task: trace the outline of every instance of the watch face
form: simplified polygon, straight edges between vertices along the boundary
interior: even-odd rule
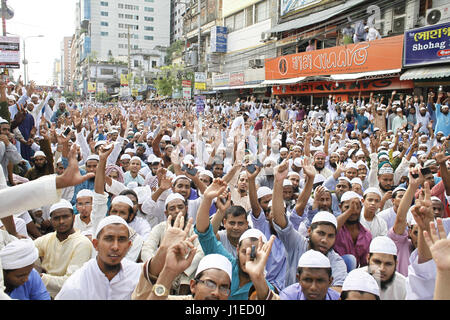
[[[157,286],[156,285],[155,290],[156,295],[160,295],[159,296],[164,294],[165,292],[165,288],[162,286]]]

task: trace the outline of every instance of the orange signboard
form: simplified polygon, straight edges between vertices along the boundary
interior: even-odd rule
[[[293,78],[303,76],[312,76],[338,74],[355,73],[383,70],[402,69],[403,40],[403,35],[391,37],[378,40],[362,42],[345,46],[341,46],[299,53],[282,56],[265,60],[265,79],[268,80]]]
[[[391,78],[387,79],[357,80],[339,82],[337,87],[335,82],[325,81],[301,83],[293,85],[275,85],[271,88],[274,95],[288,95],[311,94],[319,94],[342,93],[371,91],[396,90],[406,90],[415,88],[412,80],[402,81],[397,78]]]

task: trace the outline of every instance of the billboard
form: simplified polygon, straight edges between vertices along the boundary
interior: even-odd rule
[[[378,40],[362,42],[354,44],[298,53],[267,59],[265,61],[265,80],[286,79],[302,76],[314,76],[366,72],[383,70],[402,69],[403,39],[403,35],[386,38]]]
[[[6,68],[20,68],[20,37],[14,37],[0,36],[0,66]]]
[[[404,52],[403,67],[433,64],[450,62],[450,43],[449,39],[450,35],[450,22],[442,24],[429,26],[408,31],[405,32],[404,39]]]
[[[226,53],[227,51],[227,27],[218,26],[214,26],[211,30],[211,52],[216,53],[214,52],[221,53]]]
[[[281,0],[280,16],[283,16],[288,14],[292,14],[306,9],[309,8],[323,4],[327,2],[330,2],[330,0]]]

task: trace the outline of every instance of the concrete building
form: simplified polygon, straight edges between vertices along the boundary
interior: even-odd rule
[[[74,78],[77,88],[86,93],[87,82],[101,80],[96,78],[89,79],[89,75],[96,74],[93,69],[109,63],[113,66],[129,66],[133,75],[137,72],[142,76],[142,69],[149,70],[148,66],[155,68],[161,66],[161,56],[157,54],[170,45],[170,1],[140,0],[107,0],[103,1],[81,0],[77,3],[76,18],[76,30],[74,39],[77,52],[74,56],[77,64]],[[115,84],[119,85],[120,78],[114,78]]]
[[[178,40],[183,39],[183,17],[186,10],[187,4],[186,6],[187,1],[185,0],[171,0],[171,30],[170,35],[171,33],[171,38],[170,42],[172,43]]]
[[[71,52],[72,46],[72,36],[68,37],[64,37],[62,42],[61,43],[61,83],[64,89],[67,90],[69,89],[71,83],[72,65],[72,56]]]

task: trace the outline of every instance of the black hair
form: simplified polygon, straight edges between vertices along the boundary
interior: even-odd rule
[[[136,193],[135,191],[134,193],[134,191],[130,189],[126,189],[119,193],[119,195],[125,195],[123,196],[130,195],[131,195],[135,197],[138,202],[138,197]]]
[[[243,215],[244,215],[246,219],[248,214],[246,211],[242,206],[236,205],[231,205],[225,212],[224,219],[228,219],[229,215],[233,215],[231,216],[236,217]]]
[[[348,291],[342,291],[340,296],[341,300],[347,300],[348,296],[348,293],[351,291],[356,291],[360,293],[360,294],[369,293],[364,291],[358,290],[350,290]],[[376,300],[380,300],[380,297],[378,295],[374,295],[376,299]]]
[[[394,259],[395,264],[397,261],[397,255],[393,255]],[[370,260],[371,256],[372,258],[373,253],[369,253],[369,257],[368,260]]]
[[[332,269],[330,268],[309,268],[312,269],[322,269],[326,270],[329,277],[330,279],[332,275]],[[297,273],[299,277],[300,277],[303,271],[303,267],[298,267],[297,269]]]

